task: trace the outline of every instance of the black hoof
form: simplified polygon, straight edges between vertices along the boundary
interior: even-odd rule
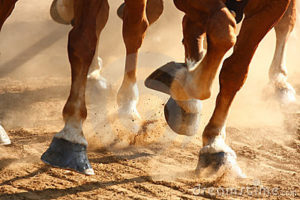
[[[196,169],[196,174],[201,176],[203,178],[220,178],[224,176],[224,175],[231,178],[246,178],[247,176],[243,173],[241,169],[238,165],[236,161],[236,156],[234,152],[220,152],[216,153],[200,153],[198,164],[198,165]]]
[[[86,146],[79,144],[72,143],[66,140],[54,137],[50,145],[50,146],[45,153],[41,156],[41,160],[45,163],[51,165],[55,167],[67,169],[71,169],[76,171],[82,173],[89,175],[93,175],[94,173],[92,168],[87,157],[86,150]]]
[[[191,136],[195,135],[198,131],[200,125],[201,109],[201,102],[198,100],[180,101],[176,102],[171,96],[164,108],[164,110],[165,118],[168,124],[173,131],[181,135]],[[179,103],[180,105],[177,104]]]
[[[221,166],[225,165],[227,158],[227,154],[224,152],[220,152],[218,153],[214,153],[212,154],[208,153],[200,154],[199,159],[197,170],[204,169],[210,167],[214,171],[218,171],[221,167]]]
[[[178,71],[184,68],[186,68],[186,64],[182,63],[169,62],[152,73],[145,81],[145,86],[151,89],[155,90],[171,95],[170,92],[170,88],[173,81]]]
[[[117,14],[122,20],[123,18],[125,4],[124,2],[123,4],[121,4],[119,8],[117,10]]]

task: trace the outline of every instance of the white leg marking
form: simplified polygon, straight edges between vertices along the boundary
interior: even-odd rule
[[[235,176],[239,178],[246,178],[246,176],[238,165],[236,161],[237,157],[235,152],[225,143],[225,139],[226,135],[225,130],[225,125],[222,129],[221,135],[220,135],[216,137],[212,140],[200,150],[200,155],[203,154],[213,154],[222,152],[227,153],[225,165],[225,167],[229,172],[232,176]]]
[[[11,144],[11,142],[6,132],[2,126],[0,124],[0,145],[7,145]]]
[[[274,85],[276,94],[278,97],[280,101],[280,103],[284,105],[288,105],[294,102],[296,102],[296,93],[293,87],[287,82],[287,78],[286,76],[282,74],[278,74],[274,81]]]
[[[96,87],[101,90],[102,89],[107,89],[108,87],[106,79],[102,76],[101,75],[101,71],[103,66],[103,62],[101,58],[98,55],[98,42],[97,45],[96,50],[91,64],[89,68],[89,73],[87,77],[89,77],[87,78],[96,82]]]
[[[86,146],[88,144],[83,134],[82,129],[82,122],[79,122],[75,120],[70,119],[65,123],[65,127],[58,133],[53,137],[64,139],[70,142],[78,144],[82,144]]]
[[[141,118],[138,112],[136,107],[138,102],[139,97],[139,93],[138,88],[136,83],[132,83],[129,81],[125,79],[118,93],[117,102],[119,106],[119,115],[123,116],[130,117],[133,119],[139,119]]]
[[[284,35],[286,36],[284,37],[277,38],[276,44],[276,48],[271,66],[269,72],[270,81],[273,86],[275,91],[275,94],[282,105],[288,105],[296,101],[296,96],[295,98],[296,93],[293,87],[288,83],[287,78],[286,57],[286,42],[288,35]]]

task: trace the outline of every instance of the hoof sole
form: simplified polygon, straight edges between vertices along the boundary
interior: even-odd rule
[[[58,0],[53,0],[53,1],[50,8],[50,15],[53,20],[58,23],[67,25],[71,24],[71,22],[65,21],[59,14],[56,7],[57,1]]]
[[[45,163],[59,168],[75,170],[75,171],[88,175],[94,175],[94,172],[91,166],[87,157],[86,150],[86,146],[79,144],[72,143],[66,140],[54,137],[50,145],[50,146],[45,153],[41,156],[41,160]]]
[[[179,103],[186,107],[184,110],[180,105],[179,107],[178,103],[172,98],[170,98],[166,104],[164,108],[164,112],[166,121],[171,129],[178,134],[182,135],[191,136],[195,135],[198,131],[200,126],[201,108],[201,102],[197,100],[193,100],[182,102]]]
[[[176,76],[176,73],[184,68],[186,68],[186,64],[182,63],[169,62],[152,73],[145,81],[145,86],[151,89],[155,90],[171,95],[170,90],[171,85],[173,81]]]

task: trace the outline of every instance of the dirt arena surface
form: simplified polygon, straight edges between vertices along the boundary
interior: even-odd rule
[[[17,3],[17,8],[0,33],[0,120],[7,131],[12,141],[12,145],[0,147],[0,200],[15,199],[155,199],[300,199],[300,111],[296,109],[283,114],[272,96],[272,92],[268,88],[268,68],[271,62],[275,46],[274,31],[269,33],[259,47],[252,63],[248,80],[237,96],[231,110],[227,130],[227,141],[237,154],[239,164],[248,178],[242,180],[223,178],[213,181],[195,176],[193,172],[197,164],[199,151],[201,147],[201,134],[212,113],[219,83],[215,80],[213,96],[204,103],[201,125],[203,127],[195,137],[178,136],[169,129],[164,121],[163,107],[168,97],[157,92],[146,89],[143,85],[143,80],[155,69],[171,60],[182,61],[184,54],[181,42],[181,13],[177,11],[171,1],[165,1],[165,12],[159,21],[150,28],[140,54],[138,77],[140,93],[140,101],[138,107],[143,120],[137,134],[132,134],[133,122],[123,121],[116,116],[116,105],[115,96],[122,79],[125,48],[121,36],[122,22],[116,17],[116,9],[123,0],[110,0],[110,19],[101,37],[100,54],[104,62],[103,74],[111,85],[107,91],[99,90],[93,83],[89,81],[87,94],[88,118],[83,129],[89,142],[88,155],[96,175],[86,176],[71,171],[52,168],[42,163],[39,158],[49,145],[54,134],[64,127],[61,112],[68,95],[70,84],[70,70],[66,50],[68,26],[59,25],[51,21],[49,14],[50,0],[23,0]],[[300,39],[299,22],[289,41],[287,56],[290,82],[300,95],[300,67],[299,63]]]

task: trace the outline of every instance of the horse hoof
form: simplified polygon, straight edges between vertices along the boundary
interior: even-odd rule
[[[202,104],[200,100],[194,100],[196,99],[185,101],[175,101],[171,96],[164,108],[164,110],[165,118],[170,128],[175,132],[181,135],[191,136],[195,135],[198,131],[200,124],[200,120],[201,114]]]
[[[86,145],[72,143],[66,140],[59,138],[54,137],[50,146],[44,154],[42,155],[41,160],[45,163],[59,168],[75,170],[75,171],[88,175],[94,175],[94,172],[91,166],[87,157],[86,150]]]
[[[2,126],[0,124],[0,145],[7,145],[11,144],[11,142],[6,132]]]
[[[53,0],[53,1],[50,8],[50,15],[52,19],[56,22],[61,24],[70,25],[71,23],[71,21],[68,21],[64,19],[63,18],[59,13],[57,7],[57,1],[59,0]]]
[[[288,83],[287,82],[287,86],[284,88],[282,88],[278,89],[278,87],[275,91],[275,94],[281,105],[284,106],[289,105],[295,102],[296,102],[296,93],[293,87]]]
[[[172,82],[173,82],[177,72],[181,70],[186,70],[186,65],[183,63],[181,63],[169,62],[152,73],[145,81],[145,86],[151,89],[155,90],[171,95],[170,89]]]
[[[224,152],[224,151],[213,153],[204,152],[200,152],[199,158],[198,165],[196,169],[196,174],[202,177],[221,177],[225,175],[225,174],[230,175],[230,177],[244,178],[246,177],[238,165],[236,161],[236,157],[235,153],[231,150],[233,152]]]
[[[119,17],[119,18],[123,19],[124,10],[125,4],[126,3],[122,3],[118,9],[117,10],[117,14]]]

